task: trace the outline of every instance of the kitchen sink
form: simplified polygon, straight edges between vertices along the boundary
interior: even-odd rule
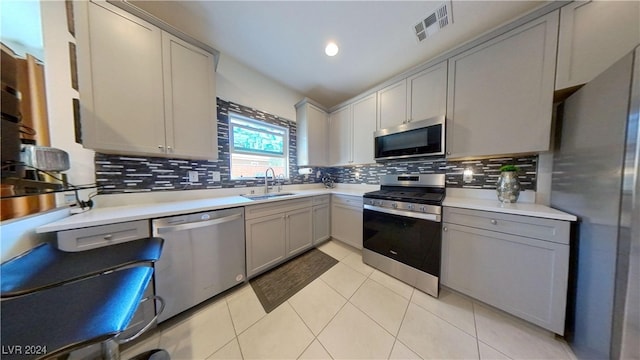
[[[247,194],[241,195],[241,196],[251,200],[262,200],[280,197],[282,196],[286,196],[295,195],[294,193],[286,192],[282,192],[284,193],[279,193],[259,194]]]

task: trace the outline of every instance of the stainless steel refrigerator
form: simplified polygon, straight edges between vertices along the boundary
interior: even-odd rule
[[[567,314],[567,340],[579,359],[640,359],[640,267],[639,263],[640,245],[640,176],[638,163],[640,159],[638,120],[640,109],[640,46],[564,101],[559,115],[553,165],[551,206],[578,216],[572,247],[572,259]]]

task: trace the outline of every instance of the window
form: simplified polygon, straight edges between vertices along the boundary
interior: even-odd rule
[[[289,132],[287,128],[282,127],[230,113],[229,118],[229,131],[231,179],[248,179],[263,178],[267,169],[271,166],[277,176],[281,174],[288,179],[288,150]]]

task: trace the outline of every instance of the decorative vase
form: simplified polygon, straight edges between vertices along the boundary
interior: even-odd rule
[[[498,199],[503,203],[514,203],[518,200],[520,189],[520,184],[517,175],[516,171],[503,171],[500,176],[496,184],[496,188]]]

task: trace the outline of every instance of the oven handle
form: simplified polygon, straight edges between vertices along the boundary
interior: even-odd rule
[[[423,213],[409,212],[400,210],[383,208],[381,207],[365,204],[363,209],[379,212],[391,214],[395,215],[421,219],[430,221],[435,222],[441,222],[441,215],[432,214],[428,213]]]

